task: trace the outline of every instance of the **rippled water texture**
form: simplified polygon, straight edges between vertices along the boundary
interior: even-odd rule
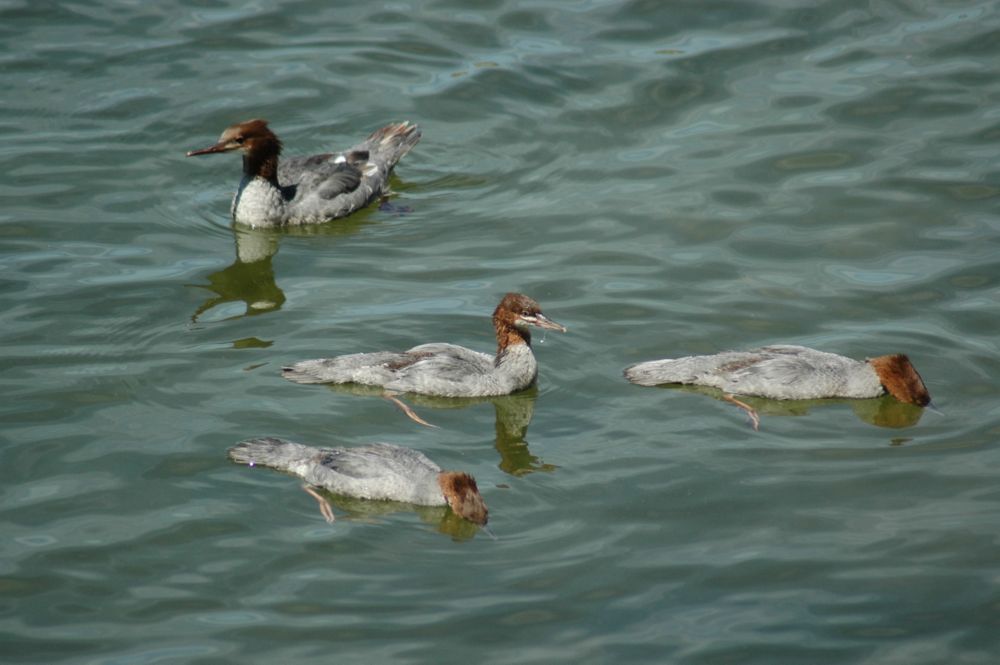
[[[0,285],[3,350],[0,485],[0,661],[7,663],[677,663],[690,664],[995,663],[1000,649],[998,392],[1000,15],[994,2],[496,2],[230,3],[12,2],[0,5],[0,54],[5,86],[0,121]],[[209,145],[228,124],[254,117],[268,118],[291,155],[347,147],[381,124],[407,119],[422,126],[424,139],[397,169],[392,200],[337,223],[284,233],[232,229],[227,208],[241,168],[234,154],[186,160],[184,151]],[[493,349],[488,315],[504,291],[533,295],[570,332],[535,336],[541,373],[537,390],[493,401],[408,400],[436,429],[419,427],[378,396],[284,382],[279,367],[304,358],[441,341]],[[759,401],[761,432],[715,393],[629,386],[619,372],[634,361],[775,343],[804,344],[856,357],[906,352],[921,372],[941,413],[902,408],[890,399],[787,404]],[[473,472],[490,508],[494,541],[439,511],[338,501],[330,527],[293,477],[230,464],[224,451],[240,439],[262,434],[327,446],[387,441],[420,449],[443,466]]]

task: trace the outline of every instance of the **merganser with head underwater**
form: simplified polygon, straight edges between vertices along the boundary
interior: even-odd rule
[[[235,462],[252,466],[259,464],[290,473],[304,479],[310,486],[327,490],[335,494],[359,499],[395,501],[425,506],[448,506],[459,516],[483,527],[488,522],[488,511],[473,477],[465,472],[445,471],[420,452],[404,447],[382,443],[350,448],[341,447],[319,448],[298,444],[278,438],[267,437],[244,440],[229,450],[227,455]],[[333,515],[325,501],[315,493],[309,492],[317,498],[328,521],[333,521]]]
[[[522,294],[508,292],[497,306],[492,317],[498,343],[496,355],[478,352],[457,345],[442,343],[423,344],[402,352],[361,353],[300,362],[283,369],[283,377],[294,382],[310,384],[323,383],[355,383],[382,387],[392,391],[451,397],[471,397],[505,395],[527,388],[537,378],[537,363],[531,348],[529,326],[565,332],[565,327],[547,318],[536,301]]]
[[[920,376],[905,354],[885,355],[861,361],[800,346],[788,345],[774,345],[752,350],[642,362],[626,368],[624,374],[629,381],[638,385],[687,384],[714,387],[733,394],[787,400],[834,398],[873,398],[888,393],[900,401],[922,407],[929,406],[931,398]]]
[[[389,193],[388,180],[393,167],[420,139],[421,134],[417,126],[405,122],[386,126],[372,133],[366,140],[347,151],[278,160],[283,145],[264,120],[253,119],[227,127],[216,144],[200,150],[188,151],[187,157],[238,150],[243,153],[243,177],[231,204],[231,212],[235,222],[255,227],[271,227],[320,223],[348,215],[379,197]]]

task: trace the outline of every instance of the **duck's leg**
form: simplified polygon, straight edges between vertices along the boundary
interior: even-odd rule
[[[327,522],[331,524],[335,521],[335,517],[330,506],[328,501],[314,488],[308,485],[303,485],[302,489],[307,493],[314,497],[318,502],[320,511]]]
[[[732,395],[727,393],[722,396],[725,400],[734,404],[747,412],[749,419],[754,431],[759,431],[760,418],[757,412],[754,408]]]
[[[386,390],[382,395],[384,398],[392,402],[408,417],[415,422],[422,425],[433,428],[437,428],[439,427],[426,421],[416,414],[412,408],[401,400],[397,398],[395,393]]]

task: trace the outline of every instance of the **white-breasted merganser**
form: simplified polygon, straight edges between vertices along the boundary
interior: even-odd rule
[[[278,160],[283,145],[264,120],[254,119],[233,125],[225,130],[216,144],[204,149],[189,151],[186,156],[191,156],[239,150],[243,152],[243,177],[231,204],[231,212],[235,222],[255,227],[269,227],[320,223],[348,215],[388,192],[389,175],[396,163],[419,141],[421,134],[417,126],[405,122],[386,126],[372,133],[366,140],[347,151]]]
[[[473,477],[465,472],[442,471],[440,467],[420,452],[404,447],[382,443],[350,448],[340,447],[320,448],[303,445],[272,437],[243,440],[228,451],[229,458],[235,462],[252,466],[261,465],[287,472],[302,478],[312,487],[324,489],[335,494],[359,499],[396,501],[424,506],[449,506],[459,516],[483,527],[488,522],[488,511]],[[334,520],[327,502],[319,495],[311,491],[320,503],[321,510],[329,522]]]
[[[887,392],[900,401],[922,407],[929,405],[931,398],[919,374],[904,354],[886,355],[859,361],[842,356],[795,345],[775,345],[747,351],[733,351],[710,355],[651,361],[636,364],[624,369],[625,377],[632,383],[647,386],[675,383],[715,387],[728,393],[782,400],[840,398],[875,398]]]
[[[537,363],[530,346],[531,337],[528,325],[566,333],[566,328],[544,316],[537,302],[523,294],[507,293],[497,306],[492,317],[498,342],[496,355],[490,355],[447,343],[422,344],[403,352],[380,352],[345,355],[332,358],[303,361],[283,369],[283,377],[294,382],[310,384],[323,383],[354,383],[377,386],[392,391],[451,397],[474,397],[504,395],[524,389],[533,383],[537,375]]]

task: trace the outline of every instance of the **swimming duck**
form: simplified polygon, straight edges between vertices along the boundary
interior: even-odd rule
[[[425,506],[449,506],[459,516],[483,527],[488,522],[488,510],[479,492],[475,479],[465,472],[445,471],[420,452],[405,447],[382,443],[349,448],[343,447],[317,448],[273,437],[246,439],[228,450],[228,456],[232,461],[250,466],[261,465],[287,472],[300,477],[309,484],[304,488],[319,501],[321,510],[329,522],[335,521],[329,505],[313,488],[320,488],[339,495],[368,500],[389,500]]]
[[[382,387],[387,390],[450,397],[474,397],[504,395],[528,388],[537,378],[537,363],[530,346],[531,338],[528,326],[566,332],[565,327],[547,318],[536,301],[522,294],[508,292],[494,310],[492,318],[498,344],[496,353],[492,355],[445,343],[422,344],[403,352],[379,352],[344,355],[326,359],[306,360],[283,369],[283,376],[290,381],[307,384],[326,383],[355,383]]]
[[[187,152],[187,157],[238,150],[243,153],[243,177],[232,201],[231,212],[235,222],[254,227],[271,227],[320,223],[345,216],[388,193],[388,177],[394,166],[420,139],[421,134],[417,126],[406,122],[385,126],[348,151],[279,160],[282,144],[263,119],[253,119],[230,126],[222,134],[217,143],[206,148]]]
[[[649,361],[633,365],[623,370],[627,380],[638,385],[651,386],[674,383],[713,387],[725,391],[727,399],[747,410],[756,429],[759,419],[750,407],[732,397],[732,394],[783,400],[834,398],[873,398],[888,393],[900,401],[922,407],[929,406],[931,398],[920,376],[906,355],[898,354],[880,356],[861,361],[796,345],[773,345],[747,351],[733,351],[716,354]]]

